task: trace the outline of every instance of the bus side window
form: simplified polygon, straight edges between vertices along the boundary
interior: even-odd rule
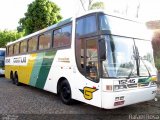
[[[12,45],[10,46],[9,47],[9,56],[13,55],[13,45]]]
[[[58,47],[62,47],[69,46],[71,43],[71,37],[72,31],[71,33],[72,29],[71,31],[72,27],[70,23],[69,25],[64,26],[61,28],[54,31],[54,40],[53,45],[55,48]]]
[[[27,51],[27,41],[22,41],[20,44],[20,53],[26,53]]]
[[[90,39],[92,40],[87,40],[86,43],[86,76],[94,80],[95,82],[98,78],[98,56],[97,52],[98,54],[97,45],[97,41],[94,39]]]
[[[18,54],[19,52],[19,43],[16,43],[14,46],[14,54]]]
[[[37,37],[32,37],[34,38],[29,39],[28,44],[28,52],[32,52],[37,50]]]
[[[56,49],[56,47],[60,47],[61,45],[61,29],[57,29],[59,30],[55,30],[54,33],[54,40],[53,45]]]
[[[96,25],[96,16],[95,15],[91,15],[91,16],[84,17],[77,20],[76,25],[76,36],[83,36],[88,34],[92,34],[96,33],[97,30]]]
[[[39,36],[39,50],[48,49],[51,47],[52,33],[52,31],[48,31],[50,32],[47,32]]]

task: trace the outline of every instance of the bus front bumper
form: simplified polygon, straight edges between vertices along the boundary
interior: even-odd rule
[[[155,98],[156,94],[157,87],[155,86],[156,87],[140,88],[126,91],[114,92],[104,92],[103,90],[102,95],[102,108],[108,109],[112,109],[125,106],[137,103],[151,100]]]

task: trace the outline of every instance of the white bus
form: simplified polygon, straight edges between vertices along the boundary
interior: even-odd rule
[[[4,75],[5,67],[4,62],[5,64],[5,48],[0,48],[0,76],[3,75]]]
[[[93,11],[77,17],[68,19],[32,34],[8,44],[7,45],[7,55],[5,61],[6,67],[5,72],[5,76],[13,81],[14,84],[18,85],[21,83],[25,84],[58,94],[64,104],[71,104],[72,100],[76,100],[105,109],[111,109],[154,99],[156,94],[157,86],[155,82],[157,78],[156,69],[154,65],[153,52],[151,40],[144,25],[135,21],[107,14],[103,11]]]

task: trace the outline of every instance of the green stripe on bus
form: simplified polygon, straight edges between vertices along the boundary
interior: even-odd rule
[[[42,65],[40,69],[40,70],[36,84],[36,87],[39,88],[43,89],[46,81],[51,67],[54,57],[56,53],[56,51],[53,51],[45,53],[45,55],[43,59]]]
[[[46,54],[44,53],[38,53],[37,57],[35,61],[34,65],[30,79],[30,81],[29,85],[34,86],[36,85],[37,80],[41,66],[43,61],[43,56]]]

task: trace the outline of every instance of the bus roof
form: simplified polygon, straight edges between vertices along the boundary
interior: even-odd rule
[[[12,42],[7,43],[7,47],[8,46],[15,43],[22,41],[26,39],[28,39],[39,34],[41,34],[47,31],[51,30],[55,28],[57,28],[68,23],[69,23],[74,19],[76,19],[84,16],[89,14],[96,13],[103,13],[109,16],[111,16],[123,19],[132,21],[137,22],[138,22],[137,19],[129,18],[126,16],[121,16],[117,14],[113,13],[115,14],[111,13],[109,13],[106,11],[99,9],[101,10],[91,10],[87,12],[86,12],[83,14],[72,17],[61,21],[58,23],[50,26],[38,31],[26,36]]]
[[[67,18],[69,19],[66,19],[56,24],[55,24],[43,29],[36,32],[28,35],[17,40],[12,42],[7,43],[7,46],[21,41],[27,39],[28,39],[32,37],[45,32],[53,29],[61,26],[71,22],[72,20],[72,18]]]
[[[5,48],[0,48],[0,50],[6,51],[5,50],[7,49]]]

